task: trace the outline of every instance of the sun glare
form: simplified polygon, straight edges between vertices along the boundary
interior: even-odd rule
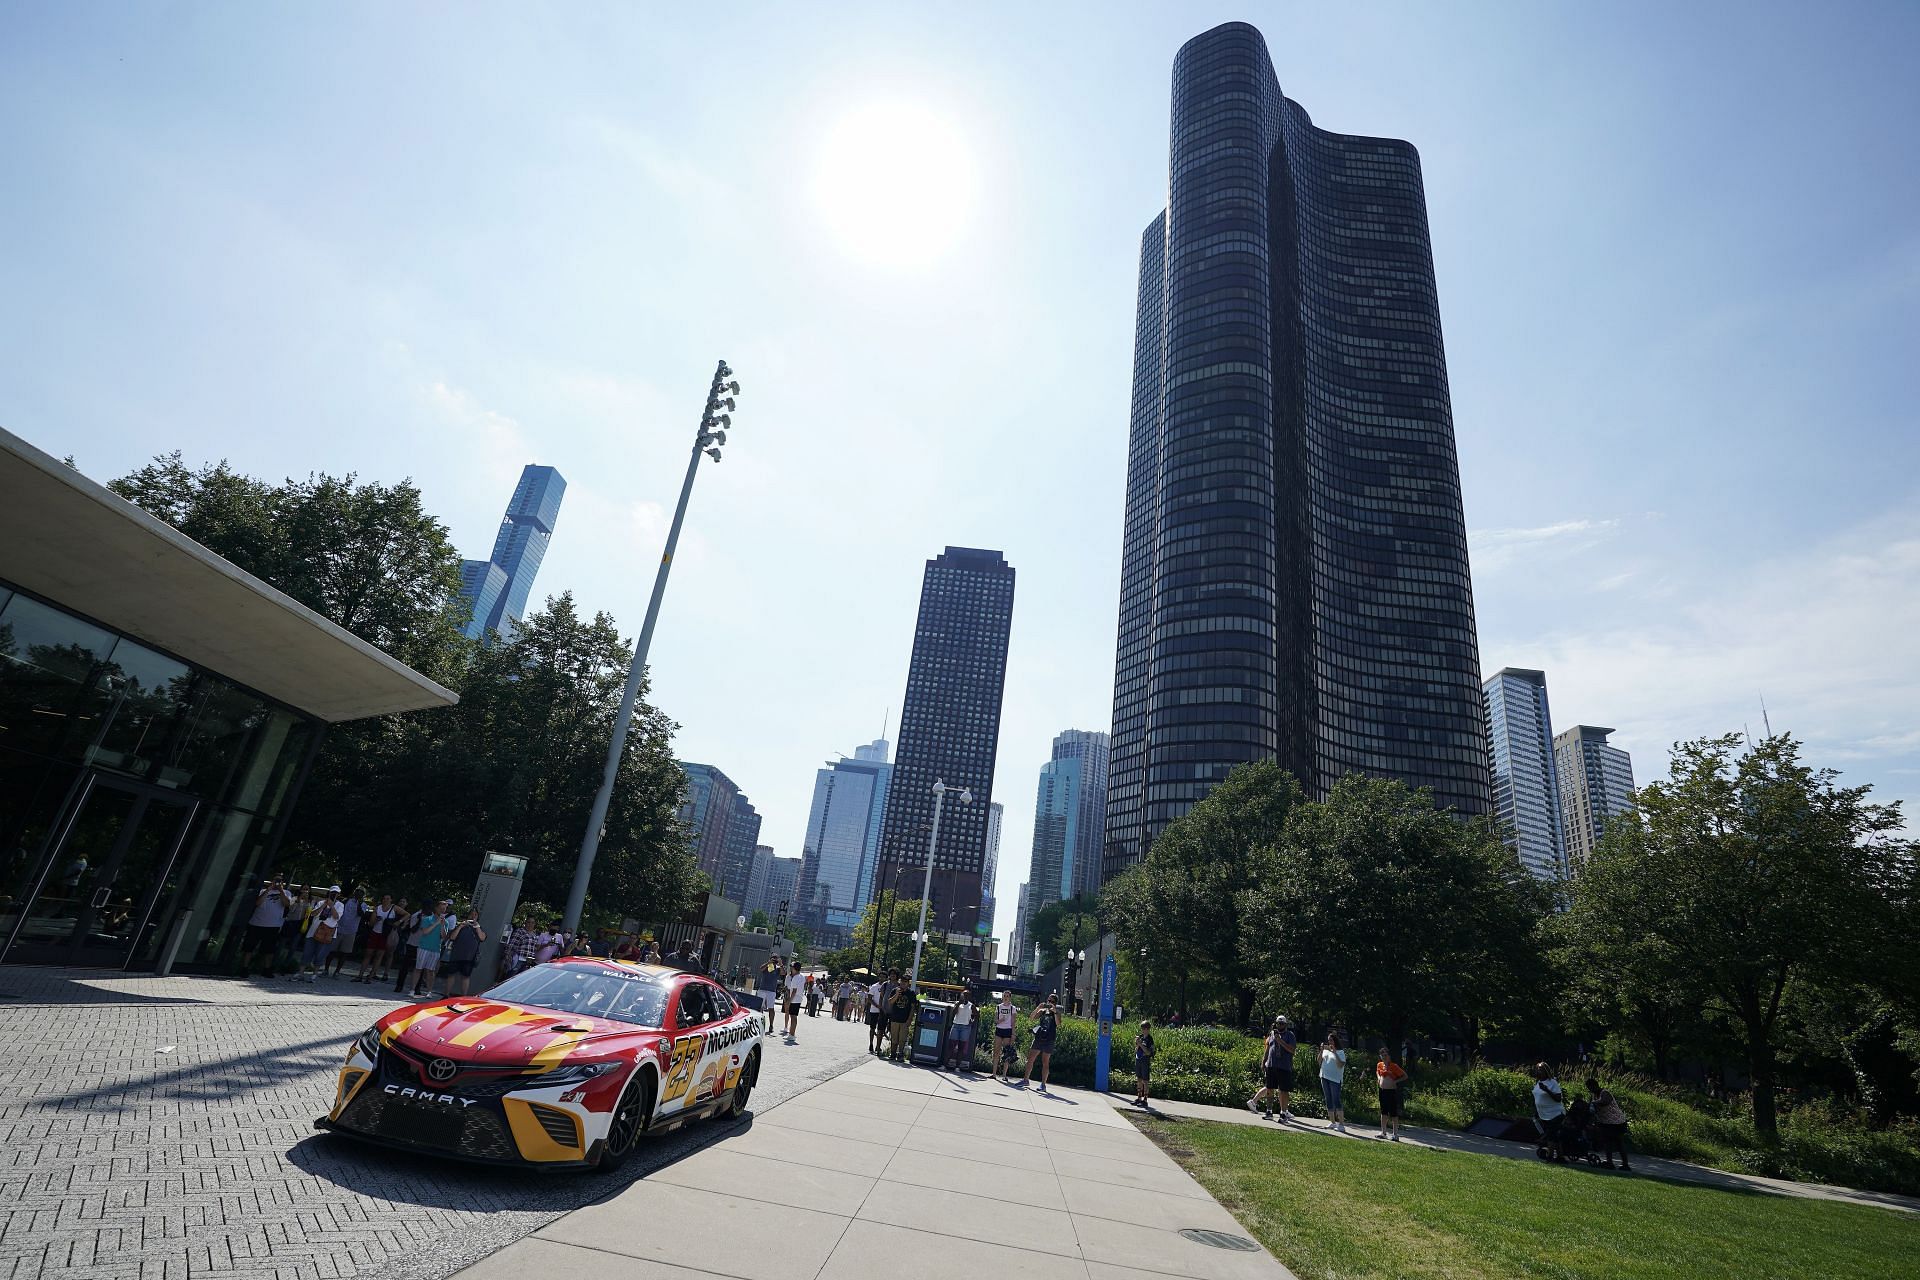
[[[840,117],[826,133],[814,174],[814,201],[823,219],[847,253],[863,261],[890,267],[928,266],[951,249],[971,220],[976,195],[972,151],[955,121],[922,104],[895,101],[870,103]]]

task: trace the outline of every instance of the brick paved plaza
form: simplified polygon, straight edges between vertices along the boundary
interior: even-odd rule
[[[391,992],[335,981],[314,985],[192,977],[154,978],[89,970],[0,969],[0,1031],[8,1052],[0,1071],[0,1280],[230,1276],[300,1280],[376,1273],[391,1280],[438,1280],[692,1149],[712,1136],[709,1124],[648,1142],[620,1175],[541,1174],[470,1167],[371,1148],[315,1132],[311,1122],[326,1109],[344,1043],[396,1002]],[[861,1059],[865,1031],[824,1018],[803,1021],[798,1045],[770,1041],[755,1109],[766,1108]]]

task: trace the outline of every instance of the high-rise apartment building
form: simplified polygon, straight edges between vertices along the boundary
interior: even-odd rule
[[[1028,917],[1029,884],[1023,883],[1018,887],[1014,926],[1010,934],[1008,949],[1011,963],[1016,972],[1025,972],[1027,967],[1025,942],[1027,933]]]
[[[998,551],[950,547],[926,565],[893,771],[886,798],[874,895],[893,890],[906,897],[919,897],[928,851],[936,780],[972,791],[971,805],[949,792],[943,805],[934,858],[929,922],[935,929],[971,933],[977,924],[1016,574]]]
[[[1174,60],[1168,207],[1144,232],[1140,265],[1104,875],[1110,876],[1139,858],[1155,835],[1242,762],[1275,758],[1317,796],[1355,770],[1432,787],[1438,802],[1475,815],[1490,807],[1489,767],[1461,492],[1419,157],[1408,142],[1324,132],[1281,89],[1260,32],[1231,22],[1187,42]]]
[[[551,539],[567,483],[554,467],[529,465],[524,468],[499,529],[491,556],[487,561],[462,560],[462,595],[471,608],[463,633],[473,640],[492,633],[509,637],[524,615],[534,582]]]
[[[857,748],[854,757],[841,757],[818,771],[804,840],[795,914],[811,925],[835,931],[850,930],[860,919],[871,897],[887,793],[893,767],[887,760],[889,743],[881,739]]]
[[[1579,875],[1601,836],[1606,819],[1632,809],[1634,785],[1630,754],[1607,743],[1611,728],[1578,724],[1553,738],[1568,875]]]
[[[797,921],[798,882],[803,860],[799,858],[783,858],[775,856],[769,859],[765,890],[761,897],[757,899],[750,910],[764,911],[771,922],[784,920]]]
[[[1041,768],[1038,781],[1024,925],[1032,913],[1052,903],[1098,889],[1106,793],[1109,741],[1107,733],[1066,730],[1053,739],[1052,759]]]
[[[690,833],[691,849],[699,869],[709,874],[716,892],[738,903],[745,897],[754,864],[754,852],[760,834],[761,816],[726,774],[712,765],[680,762],[688,781],[688,791],[677,816]]]
[[[760,844],[755,848],[752,868],[748,878],[747,887],[739,903],[742,912],[750,915],[756,909],[763,909],[767,897],[768,881],[775,853],[771,846]]]
[[[983,938],[992,934],[995,918],[996,887],[1005,806],[998,801],[990,803],[981,884],[981,899],[977,923],[974,932]]]
[[[1483,690],[1491,752],[1493,807],[1502,822],[1506,842],[1529,872],[1543,879],[1560,878],[1567,872],[1561,821],[1560,789],[1556,776],[1555,748],[1544,671],[1504,667],[1485,682]]]

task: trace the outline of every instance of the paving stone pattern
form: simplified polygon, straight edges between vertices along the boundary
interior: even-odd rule
[[[377,1274],[390,1280],[438,1280],[709,1141],[725,1129],[713,1122],[648,1143],[616,1177],[478,1168],[370,1148],[315,1131],[311,1124],[327,1107],[345,1043],[397,1002],[391,992],[343,982],[306,984],[20,968],[0,970],[0,1174],[0,1280],[176,1280],[204,1276],[307,1280]],[[803,1018],[799,1044],[770,1043],[754,1109],[770,1106],[861,1060],[865,1028]]]

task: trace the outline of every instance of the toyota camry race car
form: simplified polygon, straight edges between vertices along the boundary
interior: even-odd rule
[[[592,958],[567,958],[530,968],[476,997],[455,997],[394,1010],[356,1038],[339,1073],[333,1107],[315,1127],[381,1144],[490,1163],[611,1169],[626,1159],[642,1132],[669,1129],[704,1115],[737,1115],[745,1110],[761,1064],[761,1015],[736,1004],[726,989],[706,978],[666,967]]]

